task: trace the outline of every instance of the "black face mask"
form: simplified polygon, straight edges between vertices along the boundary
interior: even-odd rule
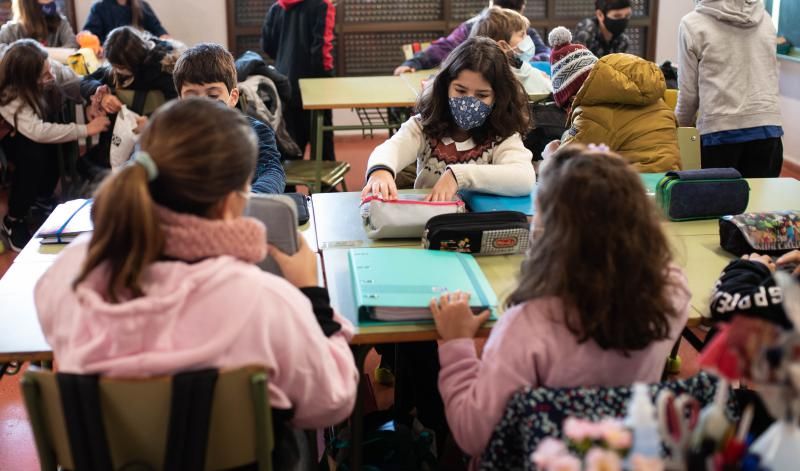
[[[604,19],[604,24],[607,30],[612,33],[613,37],[617,37],[623,33],[627,27],[629,22],[628,18],[617,19],[613,19],[606,16]]]

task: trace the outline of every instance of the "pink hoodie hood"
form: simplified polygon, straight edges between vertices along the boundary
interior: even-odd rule
[[[102,294],[107,274],[102,265],[73,291],[70,285],[82,265],[88,243],[87,237],[68,246],[36,286],[35,298],[42,329],[53,350],[61,372],[96,373],[120,377],[143,377],[209,367],[230,368],[248,365],[265,365],[269,374],[271,400],[274,407],[295,410],[295,425],[305,427],[329,426],[348,416],[354,402],[358,375],[348,344],[353,325],[338,315],[334,319],[342,324],[342,330],[327,338],[319,327],[308,299],[285,280],[229,256],[212,257],[195,263],[168,261],[154,263],[147,270],[143,284],[146,296],[114,304],[107,301]]]

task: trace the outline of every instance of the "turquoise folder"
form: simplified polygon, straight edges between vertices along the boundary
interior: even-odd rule
[[[640,176],[642,182],[645,187],[647,195],[654,196],[656,192],[656,188],[659,182],[665,175],[665,173],[641,173]]]
[[[422,321],[432,321],[429,305],[430,301],[448,292],[460,291],[470,293],[470,307],[477,313],[485,309],[492,309],[493,315],[497,305],[497,298],[488,281],[472,255],[461,253],[399,248],[358,248],[349,250],[348,254],[354,294],[359,316],[359,324],[380,323],[412,323]]]

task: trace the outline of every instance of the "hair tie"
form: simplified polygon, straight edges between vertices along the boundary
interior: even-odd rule
[[[133,158],[132,163],[140,165],[146,170],[148,181],[152,181],[156,179],[159,173],[157,166],[155,162],[150,155],[150,154],[144,151],[137,151]]]
[[[606,152],[610,152],[610,148],[605,144],[590,144],[586,147],[590,150],[593,151]]]

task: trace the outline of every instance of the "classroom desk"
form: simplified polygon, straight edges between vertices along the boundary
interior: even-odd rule
[[[45,340],[40,327],[34,304],[33,290],[37,281],[50,266],[50,262],[32,262],[28,263],[13,263],[0,281],[0,323],[5,334],[0,336],[0,365],[14,361],[44,361],[53,359],[50,347]]]
[[[751,190],[747,212],[774,211],[791,209],[795,210],[800,209],[800,181],[792,178],[773,178],[769,179],[747,179]],[[670,233],[682,236],[719,235],[718,219],[697,221],[673,222],[666,223],[666,229]]]

